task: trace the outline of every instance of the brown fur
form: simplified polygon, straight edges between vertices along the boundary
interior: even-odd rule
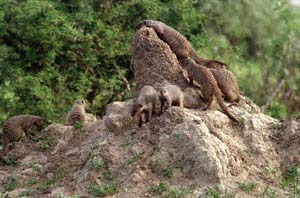
[[[207,107],[209,109],[212,102],[214,94],[215,95],[218,103],[228,117],[232,119],[234,121],[238,122],[236,118],[234,118],[228,110],[222,99],[222,94],[212,73],[209,69],[203,66],[196,64],[193,60],[189,59],[186,59],[186,60],[182,62],[187,70],[191,85],[193,85],[193,80],[194,80],[200,84],[200,89],[202,93],[203,100],[208,104]]]
[[[166,105],[166,108],[170,108],[173,105],[177,105],[181,108],[183,109],[184,107],[184,95],[180,88],[178,86],[170,84],[165,84],[159,87],[159,96],[161,103],[161,113],[163,113],[165,109],[165,107]]]
[[[35,126],[39,131],[42,130],[43,125],[43,121],[41,117],[37,116],[29,115],[19,115],[10,118],[5,122],[3,126],[2,137],[2,153],[0,157],[1,157],[2,160],[6,156],[9,149],[9,143],[19,140],[21,137],[23,131],[28,139],[29,136],[33,126]]]
[[[76,122],[85,123],[86,119],[86,111],[85,113],[86,102],[82,99],[77,99],[74,103],[71,110],[68,112],[67,117],[67,124],[73,126]]]
[[[162,22],[153,20],[144,20],[136,25],[136,29],[139,29],[144,26],[153,28],[157,34],[159,38],[168,44],[179,60],[184,60],[188,58],[189,57],[194,59],[197,63],[205,66],[211,68],[223,69],[223,68],[228,65],[220,61],[214,60],[210,60],[199,57],[199,56],[190,43],[184,36],[177,31],[171,27]]]
[[[238,103],[240,99],[240,95],[238,83],[233,73],[227,70],[210,69],[216,80],[218,85],[222,92],[225,97],[225,100],[232,103]]]
[[[154,88],[152,86],[146,85],[140,91],[137,98],[136,99],[133,104],[131,115],[132,117],[138,115],[139,117],[139,121],[138,126],[141,127],[142,127],[143,122],[147,122],[151,119],[153,112],[158,114],[161,105],[160,102],[158,95],[158,94]]]

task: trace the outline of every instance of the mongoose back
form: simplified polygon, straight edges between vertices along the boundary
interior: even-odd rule
[[[186,59],[183,63],[187,70],[191,85],[193,85],[193,80],[197,81],[200,85],[200,89],[202,93],[203,100],[208,104],[206,108],[209,108],[212,102],[214,94],[215,95],[218,103],[226,115],[234,121],[238,122],[238,120],[233,116],[231,114],[228,110],[222,99],[222,94],[214,77],[211,71],[207,68],[203,66],[196,64],[193,60],[189,59]]]
[[[42,130],[43,126],[43,120],[41,117],[32,115],[19,115],[10,118],[5,122],[3,126],[2,137],[2,153],[0,157],[1,157],[2,160],[6,156],[9,149],[9,143],[15,141],[17,141],[21,137],[23,131],[28,138],[29,136],[33,126],[35,126],[38,131]]]
[[[213,69],[211,68],[210,70],[214,76],[215,80],[216,78],[217,83],[223,94],[228,102],[234,103],[238,103],[240,99],[240,95],[238,83],[233,73],[227,70],[223,70]]]
[[[77,99],[74,103],[71,110],[68,112],[67,117],[67,124],[73,126],[76,122],[83,123],[86,121],[86,111],[85,113],[86,102],[82,99]]]
[[[183,109],[184,107],[184,95],[180,88],[178,86],[171,84],[164,84],[160,86],[158,90],[159,90],[159,96],[161,103],[161,113],[163,113],[165,109],[165,107],[169,108],[173,105],[177,105],[181,108]]]
[[[139,121],[138,126],[141,127],[144,121],[146,115],[146,120],[147,122],[150,121],[153,112],[157,113],[158,115],[160,107],[161,106],[158,94],[156,90],[151,86],[149,85],[145,85],[140,91],[138,95],[138,96],[134,102],[132,109],[131,115],[132,117],[138,115],[139,117]]]
[[[144,26],[153,28],[157,34],[159,38],[168,44],[179,60],[183,60],[189,57],[193,59],[199,64],[212,68],[223,69],[223,68],[228,65],[220,61],[214,60],[209,60],[199,57],[197,53],[193,48],[189,41],[181,34],[178,31],[162,22],[153,20],[144,20],[136,25],[136,29],[139,29]]]

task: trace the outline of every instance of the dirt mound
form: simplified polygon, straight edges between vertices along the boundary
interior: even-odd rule
[[[151,28],[144,27],[139,30],[136,33],[133,40],[132,45],[133,62],[135,79],[136,83],[136,93],[145,85],[150,85],[154,86],[156,83],[160,83],[166,80],[177,85],[182,88],[188,87],[188,84],[183,75],[182,70],[176,56],[172,51],[168,45],[159,39],[154,30]]]
[[[222,194],[226,197],[281,197],[296,196],[299,192],[299,183],[288,183],[293,179],[297,182],[298,167],[300,162],[300,122],[297,118],[285,122],[281,122],[261,113],[257,105],[241,102],[237,107],[233,106],[229,109],[240,121],[239,125],[235,124],[224,114],[218,110],[212,109],[205,111],[194,109],[171,107],[159,117],[155,116],[141,128],[137,127],[137,122],[130,117],[132,100],[125,102],[115,102],[107,106],[104,118],[96,121],[92,117],[86,125],[66,126],[59,124],[52,124],[29,140],[23,140],[16,143],[9,153],[10,159],[0,166],[0,188],[1,196],[16,197],[120,197],[124,198],[155,197],[217,197]],[[150,28],[142,28],[135,36],[133,43],[133,57],[138,90],[145,84],[153,85],[157,82],[161,82],[165,79],[178,85],[183,88],[187,87],[187,83],[182,75],[180,67],[175,56],[167,45],[158,39],[154,31]],[[197,99],[193,98],[193,105],[198,106]],[[189,90],[192,96],[196,90]],[[285,175],[286,170],[289,174]]]
[[[177,107],[172,107],[159,117],[155,117],[147,124],[141,128],[137,127],[136,122],[127,116],[132,102],[116,102],[109,105],[106,116],[101,120],[86,125],[81,128],[77,128],[55,124],[49,126],[30,143],[18,142],[13,150],[8,154],[13,158],[17,159],[18,163],[14,164],[1,166],[0,189],[2,193],[7,192],[11,195],[22,195],[32,193],[32,197],[56,197],[60,195],[69,196],[79,195],[81,197],[99,196],[118,197],[151,197],[156,194],[169,194],[171,198],[175,191],[183,193],[185,197],[197,197],[213,186],[217,186],[220,192],[234,193],[239,197],[245,197],[244,192],[240,189],[242,185],[247,185],[246,181],[255,182],[256,190],[247,195],[255,197],[262,194],[267,187],[283,196],[289,193],[281,190],[277,177],[291,164],[299,163],[299,131],[300,121],[294,120],[282,123],[261,113],[252,113],[242,108],[233,107],[233,111],[244,120],[241,126],[233,125],[227,116],[218,111],[210,110],[205,112],[196,110],[181,109]],[[274,170],[276,174],[265,176],[263,170]]]

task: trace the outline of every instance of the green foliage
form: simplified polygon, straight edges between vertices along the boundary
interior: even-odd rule
[[[161,175],[165,177],[170,178],[173,176],[173,170],[174,168],[170,166],[169,167],[162,171],[161,174]]]
[[[294,167],[290,167],[283,175],[283,177],[281,183],[282,187],[286,189],[290,189],[293,193],[299,195],[300,193],[300,167],[292,166]]]
[[[211,187],[213,188],[209,188],[205,194],[200,195],[200,198],[219,198],[221,193],[220,192],[219,188],[217,187]]]
[[[105,197],[105,196],[113,194],[117,192],[117,188],[116,184],[112,183],[113,184],[107,184],[99,186],[100,185],[93,185],[89,186],[88,190],[90,194],[91,194],[96,197]]]
[[[25,197],[30,196],[28,197],[32,196],[31,197],[36,193],[36,191],[32,189],[28,189],[28,190],[20,192],[18,195],[18,197]]]
[[[168,188],[167,184],[163,183],[159,183],[159,185],[153,186],[150,187],[149,191],[152,195],[156,195],[160,194],[160,195],[167,191],[168,191],[169,187]]]
[[[73,127],[75,128],[73,129],[80,130],[83,128],[83,123],[79,122],[75,122]]]
[[[91,165],[93,169],[98,170],[102,169],[104,165],[104,163],[103,162],[96,159],[94,159],[91,161]]]
[[[189,190],[184,188],[176,189],[178,188],[172,188],[166,184],[162,182],[157,185],[151,186],[148,191],[151,195],[160,195],[160,197],[167,198],[181,198],[188,197],[185,195],[189,195],[193,193],[193,190]]]
[[[57,143],[57,141],[54,137],[50,136],[49,136],[48,137],[47,136],[45,140],[44,138],[40,143],[40,146],[42,150],[47,151],[52,150]]]
[[[284,0],[222,1],[218,0],[182,1],[178,0],[108,1],[89,1],[27,0],[23,1],[11,0],[1,0],[0,5],[0,126],[8,117],[19,114],[34,114],[42,116],[47,122],[64,122],[66,113],[77,98],[85,98],[90,105],[90,111],[99,115],[103,114],[105,105],[115,100],[121,100],[131,97],[131,93],[126,90],[123,77],[127,78],[132,86],[133,78],[133,73],[131,69],[131,55],[130,44],[133,37],[135,24],[147,18],[160,20],[175,28],[188,38],[201,56],[226,62],[237,77],[242,92],[260,105],[265,105],[279,83],[283,79],[283,84],[267,109],[273,117],[284,117],[300,111],[299,103],[300,99],[299,91],[300,75],[299,37],[300,11],[292,7]]]
[[[3,185],[5,192],[7,191],[9,192],[14,190],[15,188],[16,190],[17,184],[17,178],[13,176],[11,176],[8,182],[9,183],[4,184],[4,187]]]

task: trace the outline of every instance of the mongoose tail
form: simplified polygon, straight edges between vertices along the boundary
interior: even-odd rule
[[[227,107],[224,103],[222,99],[222,94],[220,90],[217,86],[218,85],[214,86],[214,90],[216,98],[217,98],[217,101],[219,105],[227,116],[232,120],[238,123],[239,121],[228,111]]]
[[[225,63],[217,60],[210,60],[202,58],[201,58],[193,48],[191,48],[190,53],[190,57],[195,60],[195,62],[201,65],[205,66],[209,68],[222,69],[226,69],[224,68],[229,66]]]

